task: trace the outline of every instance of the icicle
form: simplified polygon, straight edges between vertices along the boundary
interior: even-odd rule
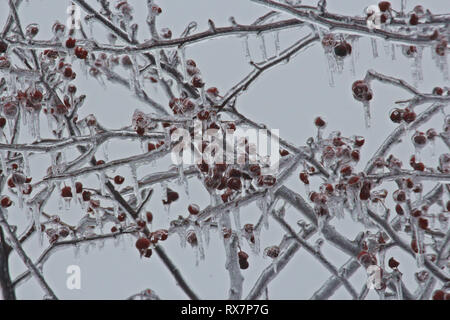
[[[392,44],[391,47],[391,60],[394,61],[396,60],[396,48],[394,44]]]
[[[162,79],[162,71],[161,64],[160,60],[161,58],[160,54],[159,49],[157,49],[153,51],[153,55],[155,59],[155,63],[156,71],[158,79]]]
[[[2,175],[7,175],[8,168],[7,165],[4,151],[2,149],[0,152],[0,157],[2,169]]]
[[[370,128],[371,118],[370,109],[370,105],[369,101],[363,101],[364,115],[365,121],[365,125],[367,129]]]
[[[240,213],[240,209],[238,208],[236,208],[232,210],[233,217],[234,221],[235,228],[237,231],[237,233],[240,240],[242,236],[242,231]]]
[[[109,161],[109,143],[110,142],[106,141],[102,144],[103,158],[106,160],[104,161]]]
[[[10,133],[10,137],[12,137],[14,133],[14,127],[15,119],[9,118],[7,118],[7,120],[9,128]]]
[[[279,33],[280,32],[276,31],[272,34],[274,34],[274,40],[275,50],[276,56],[279,56],[280,50],[280,44]]]
[[[188,78],[187,73],[186,66],[185,53],[185,49],[182,45],[181,47],[178,47],[177,50],[178,57],[180,61],[180,66],[182,70],[183,80],[183,82],[186,82]]]
[[[142,201],[142,198],[139,189],[137,174],[137,169],[135,165],[131,163],[130,168],[132,176],[133,187],[134,193],[136,197],[136,202],[137,200],[136,206],[139,206]]]
[[[266,46],[264,34],[260,34],[259,33],[258,38],[260,41],[260,48],[262,56],[262,58],[264,62],[268,60],[267,53],[267,48]]]
[[[243,36],[243,42],[244,54],[246,58],[247,62],[252,62],[251,55],[249,47],[248,39],[248,35],[247,34],[244,38]]]
[[[64,208],[67,212],[68,211],[70,210],[70,206],[72,198],[71,197],[67,197],[65,198],[64,199]]]
[[[203,242],[201,228],[197,225],[195,225],[195,233],[197,237],[197,244],[196,249],[198,252],[200,260],[204,260],[205,259],[204,244]]]
[[[183,164],[180,164],[177,169],[178,169],[179,176],[178,179],[179,184],[183,184],[185,193],[189,198],[189,187],[188,180],[184,173],[184,171]]]
[[[423,49],[419,47],[413,59],[412,60],[412,67],[411,65],[412,71],[412,76],[414,83],[414,84],[417,88],[419,81],[423,81],[422,59],[422,53]]]
[[[335,71],[336,73],[336,62],[335,58],[333,54],[330,50],[326,50],[325,52],[325,56],[327,61],[328,66],[327,70],[329,79],[329,83],[330,87],[334,87],[335,86],[334,75]]]
[[[378,53],[377,40],[375,38],[371,38],[371,44],[373,57],[376,58],[380,55]]]
[[[24,165],[24,172],[26,176],[30,176],[30,172],[29,157],[29,153],[28,151],[24,151],[22,154]]]
[[[98,172],[99,177],[99,181],[100,185],[99,187],[101,195],[106,195],[106,176],[104,170],[100,170],[99,174]]]
[[[396,291],[397,296],[397,300],[403,300],[403,295],[401,281],[401,274],[398,270],[394,270],[394,274],[393,275],[394,279],[394,283]]]
[[[34,226],[35,229],[38,235],[39,243],[41,246],[43,243],[43,235],[40,222],[40,213],[41,215],[40,209],[40,205],[38,204],[34,204],[31,209],[32,209],[32,215]]]

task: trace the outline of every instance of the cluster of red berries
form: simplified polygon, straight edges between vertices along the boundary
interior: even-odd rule
[[[409,123],[413,122],[416,118],[416,114],[412,109],[408,108],[402,109],[398,108],[394,108],[390,113],[390,120],[395,123],[400,123],[403,121],[407,123]]]

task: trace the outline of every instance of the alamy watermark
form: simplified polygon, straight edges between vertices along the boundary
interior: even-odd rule
[[[257,164],[261,165],[261,174],[273,174],[278,172],[280,158],[279,129],[274,129],[270,130],[264,129],[244,128],[223,129],[219,127],[211,128],[204,128],[204,123],[199,120],[195,120],[193,125],[190,129],[180,128],[175,129],[171,134],[171,141],[174,145],[171,153],[171,157],[174,164],[178,165],[183,164],[199,164],[203,163],[210,164],[231,164],[246,165]]]

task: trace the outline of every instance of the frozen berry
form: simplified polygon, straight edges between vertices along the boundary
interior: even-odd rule
[[[391,257],[388,262],[389,267],[392,269],[396,269],[398,267],[400,263],[397,261],[392,257]]]
[[[62,188],[61,192],[61,196],[65,198],[70,198],[72,197],[72,193],[71,188],[70,186],[66,186]]]
[[[114,177],[114,181],[116,185],[117,184],[119,185],[123,183],[124,181],[124,177],[119,175],[117,175]]]
[[[149,248],[150,244],[150,240],[147,238],[142,237],[137,240],[135,245],[137,249],[141,251],[146,249]]]
[[[200,207],[196,204],[191,204],[188,206],[188,210],[191,215],[197,215],[200,211]]]

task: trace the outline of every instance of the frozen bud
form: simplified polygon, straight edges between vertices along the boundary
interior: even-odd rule
[[[352,48],[350,44],[348,42],[344,41],[334,47],[334,52],[336,56],[344,58],[342,57],[344,57],[351,54],[352,50]]]
[[[136,248],[140,251],[146,250],[150,245],[150,240],[148,238],[142,237],[138,239],[137,240],[135,244]]]
[[[394,190],[393,197],[394,201],[399,202],[397,203],[405,202],[406,200],[406,195],[405,191],[401,190],[396,190],[395,192]]]
[[[377,261],[376,256],[366,251],[362,251],[358,254],[357,259],[360,263],[362,265],[366,268],[367,268],[371,265],[377,265]]]
[[[390,120],[395,123],[400,123],[403,119],[403,110],[398,108],[394,108],[390,113]]]
[[[335,47],[336,43],[336,39],[335,41],[333,34],[327,34],[323,36],[322,41],[322,46],[325,48],[331,48]]]
[[[315,126],[321,129],[325,128],[326,126],[326,124],[325,119],[324,121],[322,117],[317,117],[314,121]]]
[[[172,37],[172,31],[168,28],[162,28],[161,31],[161,37],[165,39],[171,39]]]
[[[178,200],[179,196],[178,193],[169,188],[167,188],[166,195],[166,199],[168,200],[163,200],[163,204],[164,204],[168,205],[177,200]]]
[[[405,109],[402,116],[403,116],[403,120],[408,123],[409,123],[413,122],[416,118],[416,113],[412,110],[408,108],[405,108]]]
[[[16,116],[18,112],[18,107],[17,102],[13,101],[12,101],[5,103],[3,106],[3,112],[6,118],[10,119],[14,119]]]
[[[271,246],[264,249],[264,255],[269,257],[273,259],[277,258],[279,255],[280,254],[280,250],[279,246]]]
[[[60,38],[64,35],[65,31],[65,25],[57,21],[53,25],[52,30],[54,34],[57,38]]]
[[[30,24],[26,27],[25,34],[27,38],[33,38],[38,34],[39,30],[39,25],[34,23],[32,24]]]
[[[447,46],[448,44],[446,40],[441,40],[437,45],[436,43],[435,49],[435,53],[439,56],[445,56],[447,50]]]
[[[378,6],[381,12],[385,12],[390,10],[391,6],[391,3],[387,1],[382,1],[378,3]]]
[[[0,41],[0,54],[4,53],[6,52],[8,48],[8,44],[5,42],[1,40]]]
[[[397,267],[398,267],[400,263],[397,261],[392,257],[391,257],[388,262],[389,267],[392,269],[397,269]]]
[[[308,173],[304,172],[300,172],[299,177],[302,182],[307,185],[309,184]]]
[[[65,198],[72,198],[73,195],[72,194],[71,187],[67,186],[66,186],[62,188],[61,192],[61,196]]]
[[[368,84],[368,83],[363,80],[357,80],[359,81],[355,81],[352,85],[352,90],[353,96],[356,100],[361,101],[368,101],[372,100],[373,97],[372,92]]]
[[[425,270],[420,271],[415,273],[415,278],[417,282],[422,283],[423,283],[428,280],[429,276],[429,272]]]
[[[0,201],[1,207],[6,208],[10,207],[13,203],[8,196],[3,196]]]
[[[83,186],[81,182],[76,182],[75,185],[76,193],[78,194],[82,193],[83,190]]]
[[[422,132],[416,131],[414,135],[412,137],[412,141],[415,147],[418,148],[422,148],[426,145],[427,141],[427,139],[426,135]]]
[[[187,233],[186,238],[187,242],[193,247],[198,245],[198,240],[196,234],[193,230],[189,230]]]
[[[196,204],[191,204],[188,206],[188,210],[191,215],[197,215],[200,211],[200,207]]]

